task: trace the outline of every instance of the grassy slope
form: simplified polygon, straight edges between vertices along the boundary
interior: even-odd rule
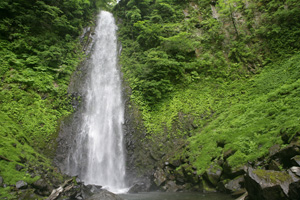
[[[148,112],[145,123],[149,131],[157,134],[149,136],[152,140],[161,137],[167,141],[174,137],[187,138],[189,143],[185,149],[180,151],[178,155],[171,153],[171,157],[187,157],[191,164],[196,167],[199,173],[204,172],[214,159],[221,159],[224,152],[230,149],[236,151],[235,154],[228,158],[229,164],[234,167],[267,155],[269,148],[275,144],[283,144],[280,135],[286,133],[291,138],[300,130],[299,119],[300,121],[299,107],[300,101],[299,91],[300,83],[299,79],[300,55],[294,55],[292,58],[268,65],[257,75],[249,79],[243,79],[230,82],[226,84],[207,79],[183,89],[177,90],[169,100],[159,104],[159,110],[152,112]],[[169,136],[165,137],[165,128],[176,131],[168,131]],[[192,127],[179,127],[187,124],[192,124]]]
[[[182,159],[197,169],[198,173],[203,173],[214,160],[222,160],[223,152],[230,149],[235,153],[227,159],[229,163],[233,168],[268,154],[268,149],[275,144],[285,145],[281,139],[281,134],[287,134],[291,139],[299,130],[299,73],[300,61],[298,36],[299,32],[296,27],[300,26],[297,12],[299,3],[295,1],[241,1],[220,1],[215,5],[218,12],[218,20],[213,19],[210,2],[202,1],[197,1],[182,3],[170,0],[161,0],[152,5],[150,1],[144,0],[132,5],[134,1],[124,1],[116,10],[117,15],[124,20],[120,30],[120,39],[123,44],[123,50],[121,60],[125,77],[133,90],[131,98],[140,108],[147,131],[145,142],[152,152],[160,151],[165,153],[158,153],[163,162],[169,159]],[[186,16],[181,16],[183,9]],[[195,54],[189,50],[194,48]],[[173,73],[174,68],[180,69]]]
[[[90,0],[80,1],[27,1],[20,0],[16,1],[2,0],[0,4],[0,72],[1,79],[0,86],[0,174],[8,188],[0,187],[0,198],[16,198],[18,191],[12,192],[17,181],[23,180],[30,184],[42,177],[51,185],[55,181],[62,181],[62,177],[51,164],[51,159],[55,152],[55,139],[57,135],[57,128],[60,120],[72,112],[71,97],[67,94],[67,90],[71,74],[84,56],[79,40],[79,36],[83,26],[90,24],[94,14],[98,10],[96,5],[105,1]],[[17,170],[15,165],[21,165],[23,169]]]

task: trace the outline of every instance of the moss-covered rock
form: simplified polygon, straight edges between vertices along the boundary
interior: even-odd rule
[[[250,167],[249,166],[247,174],[245,177],[245,185],[251,199],[260,200],[270,200],[268,199],[277,200],[281,200],[288,199],[289,187],[289,185],[293,182],[294,182],[292,178],[288,173],[269,170],[254,169]]]
[[[203,175],[212,185],[217,186],[217,185],[219,181],[223,170],[222,167],[220,167],[217,163],[213,163],[210,167],[210,168],[206,170],[206,171]]]
[[[217,191],[215,187],[208,182],[204,180],[200,181],[202,182],[202,187],[203,185],[202,192],[207,193],[216,192]]]
[[[154,181],[155,183],[158,187],[165,183],[166,179],[167,181],[166,173],[160,168],[156,170],[154,174]]]

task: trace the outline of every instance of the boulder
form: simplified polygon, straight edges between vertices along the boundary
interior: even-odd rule
[[[76,183],[81,184],[79,183],[83,183],[83,182],[79,177],[76,177],[75,181],[76,179]]]
[[[270,158],[275,159],[279,159],[280,163],[282,163],[284,167],[285,168],[289,168],[293,166],[295,161],[291,159],[297,157],[297,155],[300,155],[300,146],[299,146],[296,144],[290,144],[276,153]]]
[[[238,176],[246,174],[245,173],[245,168],[246,168],[245,166],[235,167],[230,166],[227,161],[225,163],[224,161],[223,169],[223,173],[222,177],[225,178],[232,179]]]
[[[155,171],[154,176],[154,181],[157,186],[161,186],[164,182],[165,184],[166,179],[166,175],[164,171],[160,168],[159,168]]]
[[[16,193],[17,197],[18,200],[33,200],[42,199],[41,196],[38,195],[34,193],[33,189],[26,189],[24,190],[20,190]]]
[[[243,188],[244,182],[244,176],[239,176],[235,178],[236,179],[231,180],[223,186],[227,189],[226,190],[231,192],[231,193],[241,190],[242,186]]]
[[[40,179],[38,180],[32,184],[32,187],[35,188],[35,193],[40,195],[43,196],[49,196],[51,194],[52,188],[47,184],[46,180],[42,179]]]
[[[276,152],[277,154],[280,149],[280,145],[278,144],[276,144],[272,146],[269,150],[269,156],[272,156],[276,154]]]
[[[163,188],[165,191],[170,192],[176,192],[180,190],[182,190],[183,187],[182,186],[178,186],[174,181],[168,181]]]
[[[38,180],[32,184],[33,188],[43,190],[47,188],[47,184],[45,180],[44,179],[40,179]]]
[[[102,186],[92,185],[87,185],[83,188],[85,188],[85,190],[87,190],[92,193],[97,193],[101,191],[102,191]]]
[[[195,169],[190,166],[185,166],[187,167],[182,167],[182,170],[184,177],[185,182],[187,182],[191,183],[195,185],[199,183],[199,175],[197,175],[197,173],[196,169]]]
[[[78,183],[77,181],[77,185],[70,185],[73,187],[68,190],[66,188],[63,194],[63,195],[71,197],[74,199],[85,199],[92,196],[93,195],[98,193],[102,191],[102,186],[90,185],[84,185],[84,184],[80,182]]]
[[[106,190],[102,190],[102,191],[86,199],[87,200],[123,200],[122,198],[117,195]]]
[[[290,169],[293,173],[299,177],[300,177],[300,167],[294,167],[296,166],[290,168]]]
[[[16,183],[16,188],[19,189],[26,189],[28,186],[28,184],[24,181],[21,180]]]
[[[235,153],[237,151],[230,149],[228,150],[223,153],[223,156],[224,160],[225,160]]]
[[[204,180],[202,180],[201,184],[202,182],[202,192],[207,193],[216,192],[216,190],[215,186],[212,186],[211,184]]]
[[[275,160],[271,160],[268,166],[268,170],[281,171],[281,167],[279,162]]]
[[[17,171],[22,171],[20,170],[24,169],[24,167],[18,164],[17,165],[16,163],[15,168]]]
[[[137,193],[143,191],[145,191],[145,184],[143,183],[135,183],[133,186],[132,185],[128,191],[128,193]]]
[[[300,166],[300,155],[297,155],[295,156],[291,159],[293,163],[293,165],[298,166]]]
[[[300,137],[300,132],[296,132],[296,134],[295,134],[291,137],[290,133],[289,135],[287,131],[286,133],[285,130],[281,130],[281,139],[283,140],[284,144],[285,144],[297,143],[298,141],[299,135]]]
[[[173,174],[175,177],[176,182],[183,184],[186,183],[185,178],[185,176],[182,169],[178,169],[180,170],[174,170]]]
[[[288,195],[291,200],[299,200],[300,198],[300,181],[298,181],[291,183],[289,186],[289,190]]]
[[[218,191],[226,193],[230,193],[232,194],[236,192],[239,193],[244,187],[244,177],[245,176],[241,175],[232,180],[228,179],[220,181],[217,186]],[[245,192],[241,192],[243,193],[239,195],[237,194],[234,196],[239,196],[243,194]]]
[[[270,170],[252,169],[254,168],[249,167],[247,173],[245,177],[245,186],[248,192],[250,199],[257,200],[284,200],[288,199],[289,186],[293,181],[292,177],[288,174],[285,172],[281,172]]]
[[[211,165],[210,168],[206,170],[206,171],[203,175],[212,185],[217,186],[218,183],[220,179],[223,169],[219,165],[215,164],[213,165]]]
[[[174,174],[174,171],[176,171],[172,168],[168,166],[165,166],[164,169],[164,171],[168,180],[173,180],[173,182],[176,178]]]
[[[172,160],[168,163],[168,167],[169,165],[170,167],[175,169],[181,165],[182,163],[180,159],[176,159],[178,160],[175,159],[173,160]]]

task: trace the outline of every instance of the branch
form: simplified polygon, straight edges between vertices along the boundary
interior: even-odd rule
[[[0,155],[0,160],[5,160],[9,162],[13,162],[13,161],[8,159],[5,157]]]

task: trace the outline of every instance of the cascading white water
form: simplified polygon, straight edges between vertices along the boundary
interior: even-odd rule
[[[95,45],[89,62],[90,74],[87,79],[86,84],[85,108],[82,114],[82,122],[80,126],[80,130],[76,137],[75,142],[67,160],[66,172],[71,175],[78,175],[85,184],[91,184],[100,185],[115,193],[124,191],[125,185],[125,163],[123,143],[123,138],[122,125],[124,118],[124,109],[121,96],[121,84],[120,75],[117,64],[117,49],[116,26],[112,14],[102,10],[98,19],[95,37]]]

